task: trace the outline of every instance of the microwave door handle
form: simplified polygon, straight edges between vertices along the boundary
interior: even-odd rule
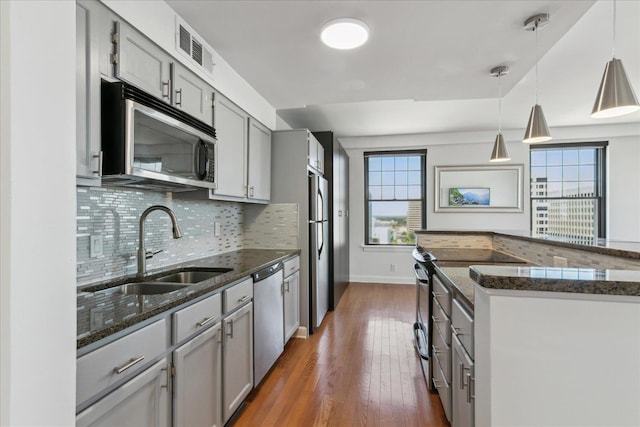
[[[196,176],[199,180],[203,180],[207,174],[207,169],[206,165],[208,158],[207,152],[208,150],[207,145],[200,139],[197,144],[196,150],[195,161],[195,172]]]

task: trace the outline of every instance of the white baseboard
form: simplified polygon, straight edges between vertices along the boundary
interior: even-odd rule
[[[294,338],[308,339],[308,331],[306,327],[300,326],[297,330],[293,337]]]
[[[414,276],[406,276],[402,277],[394,276],[376,276],[354,275],[349,276],[349,282],[377,283],[398,284],[415,284],[416,280]]]

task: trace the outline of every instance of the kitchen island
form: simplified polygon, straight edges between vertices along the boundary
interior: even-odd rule
[[[479,247],[496,250],[525,259],[535,265],[511,266],[471,265],[466,274],[474,281],[473,304],[473,375],[469,380],[474,404],[473,422],[478,426],[557,425],[640,425],[640,293],[640,245],[626,242],[595,242],[591,246],[489,232],[423,232],[418,236],[419,246],[450,249]],[[440,271],[453,282],[460,279],[461,273],[441,266]],[[553,267],[554,256],[571,268]],[[455,380],[450,387],[457,388]]]

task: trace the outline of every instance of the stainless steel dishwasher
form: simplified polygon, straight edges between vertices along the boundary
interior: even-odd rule
[[[253,275],[254,285],[254,387],[258,385],[275,362],[284,349],[284,317],[283,294],[283,272],[282,263],[277,263],[257,272]]]

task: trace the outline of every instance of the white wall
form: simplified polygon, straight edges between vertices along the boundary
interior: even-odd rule
[[[0,203],[0,272],[0,350],[1,368],[0,425],[54,426],[69,426],[75,423],[75,367],[76,343],[75,251],[75,2],[21,1],[9,2],[1,1],[1,26],[0,87],[2,91],[2,109],[0,117]]]
[[[392,248],[363,248],[364,236],[364,164],[363,155],[364,151],[427,148],[427,230],[478,230],[501,231],[530,230],[529,177],[529,146],[520,142],[524,130],[508,130],[503,132],[511,158],[508,164],[524,164],[524,210],[520,213],[434,212],[434,167],[445,165],[487,165],[496,133],[488,132],[477,132],[359,137],[344,137],[339,139],[350,157],[350,231],[351,281],[364,282],[409,283],[414,282],[410,249]],[[613,239],[640,241],[640,136],[640,123],[630,124],[551,128],[555,143],[574,142],[609,141],[608,156],[608,235]]]
[[[175,39],[176,13],[165,1],[133,0],[100,0],[108,7],[146,35],[161,47],[181,61],[186,66],[270,129],[276,130],[276,113],[274,108],[251,86],[221,57],[214,50],[214,75],[213,79],[190,62],[182,59],[175,49]]]

